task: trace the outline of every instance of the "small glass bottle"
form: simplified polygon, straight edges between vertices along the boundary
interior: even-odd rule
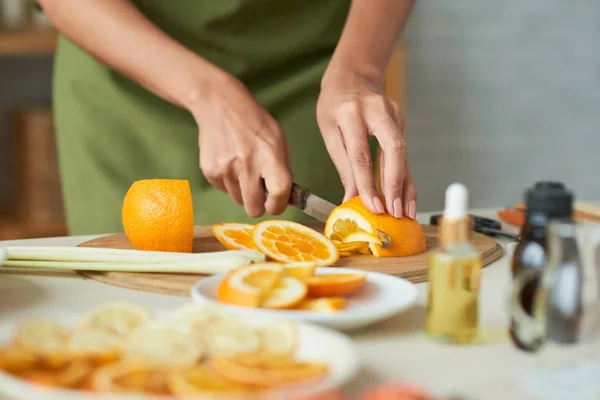
[[[426,318],[426,331],[430,337],[443,342],[457,344],[471,344],[477,339],[479,326],[478,311],[481,266],[482,266],[480,254],[469,240],[471,228],[471,217],[467,214],[468,194],[466,187],[461,184],[451,184],[446,191],[446,201],[444,213],[439,224],[439,248],[430,255],[429,262],[429,294]]]
[[[526,222],[521,229],[520,240],[513,254],[511,267],[513,278],[522,271],[533,270],[539,272],[540,276],[547,263],[547,247],[546,228],[550,220],[559,219],[570,219],[573,209],[573,196],[560,182],[545,181],[538,183],[526,193],[526,202],[527,206],[526,217]],[[528,314],[532,315],[534,306],[533,301],[540,283],[540,277],[534,279],[525,286],[521,295],[522,306]],[[520,335],[525,334],[519,331],[519,325],[513,320],[510,326],[510,335],[513,342],[518,348],[527,351],[536,351],[539,341],[533,345],[519,339]]]

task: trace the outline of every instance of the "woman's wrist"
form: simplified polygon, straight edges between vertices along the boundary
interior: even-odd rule
[[[218,96],[222,95],[222,92],[232,85],[241,84],[238,80],[230,74],[214,65],[204,61],[204,64],[198,68],[199,74],[194,79],[194,83],[190,84],[190,89],[185,93],[181,101],[184,107],[194,115],[213,101]]]
[[[325,90],[331,87],[336,87],[341,85],[346,86],[350,85],[355,86],[363,86],[365,85],[382,87],[385,74],[379,68],[366,64],[361,64],[350,61],[338,62],[334,59],[328,67],[321,81],[321,89]]]

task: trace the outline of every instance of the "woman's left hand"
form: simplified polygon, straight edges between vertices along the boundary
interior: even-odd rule
[[[335,79],[324,79],[317,107],[317,120],[328,151],[337,169],[345,189],[345,201],[359,194],[366,207],[375,213],[381,214],[387,212],[397,218],[407,216],[414,219],[416,215],[416,186],[406,156],[406,144],[404,138],[405,121],[396,103],[387,97],[381,84],[364,78],[339,76]],[[385,207],[377,194],[374,178],[372,157],[368,143],[369,136],[374,136],[381,147],[381,185],[386,203]]]

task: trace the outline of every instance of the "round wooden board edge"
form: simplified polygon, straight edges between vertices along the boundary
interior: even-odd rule
[[[102,283],[118,287],[146,292],[188,297],[189,293],[190,281],[202,280],[206,275],[184,274],[162,274],[167,276],[173,280],[183,280],[178,284],[173,285],[161,284],[166,282],[162,279],[155,279],[158,274],[142,273],[127,273],[121,272],[109,273],[90,271],[76,271],[82,276]],[[473,234],[479,235],[495,242],[495,246],[481,253],[484,268],[501,258],[505,252],[502,246],[495,239],[473,231]],[[403,274],[392,274],[392,275],[401,277],[415,283],[427,282],[427,270],[421,271],[410,272]],[[112,237],[122,239],[125,234],[109,234],[78,244],[77,247],[100,247],[94,244]],[[196,232],[206,232],[207,227],[203,226],[197,226]],[[430,230],[432,225],[422,225]],[[314,226],[318,226],[318,224],[308,224]],[[187,288],[182,290],[182,286]]]

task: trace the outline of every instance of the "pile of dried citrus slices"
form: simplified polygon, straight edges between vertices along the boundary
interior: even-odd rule
[[[216,296],[219,301],[235,305],[257,308],[280,309],[291,309],[318,312],[335,312],[346,309],[347,304],[346,296],[352,294],[363,286],[366,280],[366,274],[361,272],[332,274],[316,274],[316,263],[298,263],[284,264],[272,262],[249,265],[230,271],[218,286]]]
[[[0,370],[31,383],[47,386],[102,393],[126,393],[175,396],[182,397],[205,395],[260,393],[271,389],[312,382],[328,375],[328,364],[296,360],[298,337],[297,326],[291,322],[281,321],[268,323],[256,328],[211,306],[191,304],[165,317],[155,318],[145,309],[130,303],[109,303],[101,305],[82,316],[75,328],[69,329],[50,319],[27,319],[15,328],[12,342],[8,347],[0,349]]]

